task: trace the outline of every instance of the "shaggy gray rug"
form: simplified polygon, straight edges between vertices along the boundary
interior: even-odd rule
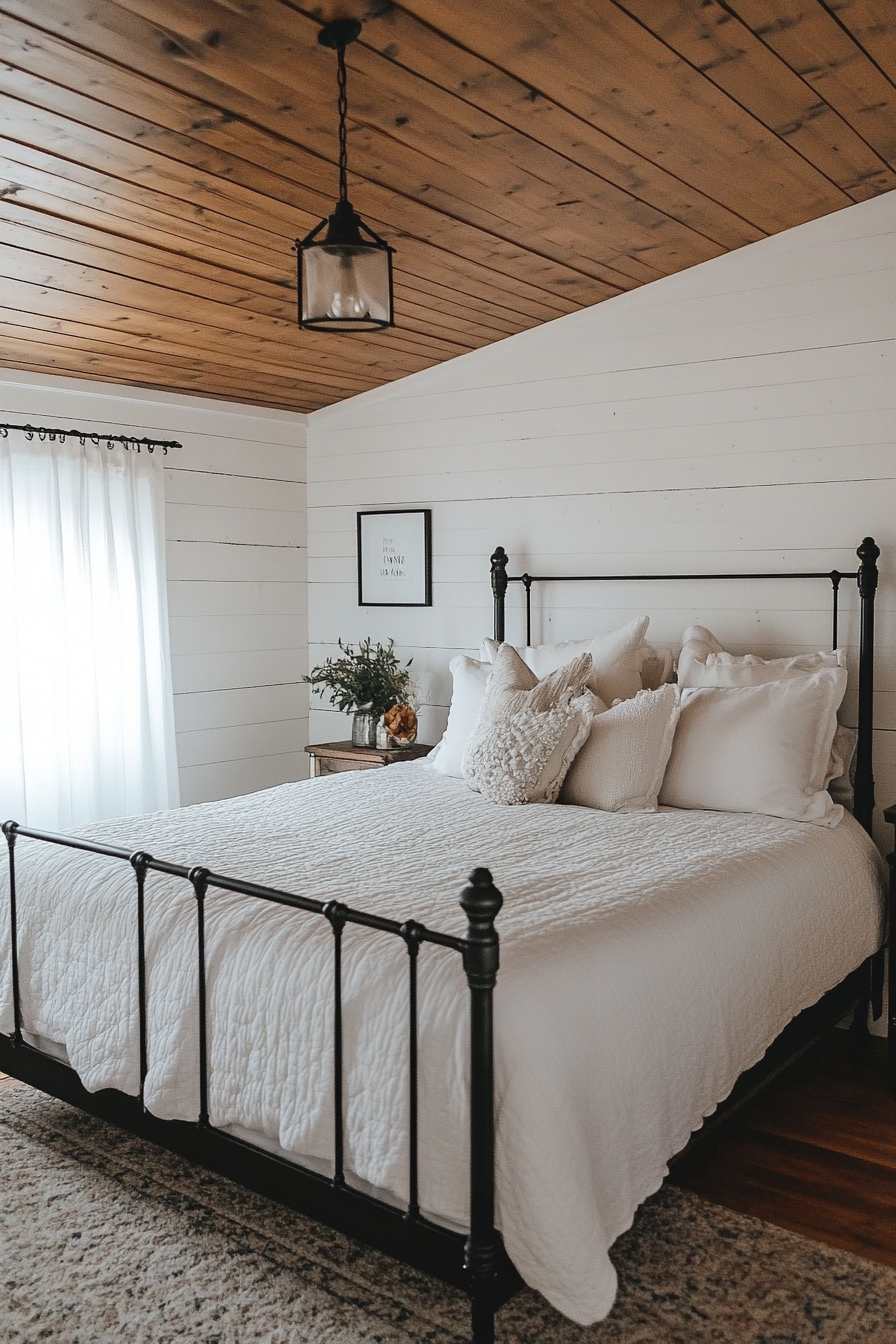
[[[281,1208],[21,1085],[0,1090],[0,1338],[13,1344],[51,1340],[71,1344],[168,1344],[186,1340],[194,1344],[463,1344],[468,1338],[464,1296]],[[609,1320],[587,1329],[576,1327],[527,1290],[502,1309],[498,1319],[499,1344],[705,1344],[731,1341],[771,1344],[892,1344],[896,1337],[896,1272],[723,1209],[668,1187],[644,1205],[633,1228],[614,1248],[621,1292]]]

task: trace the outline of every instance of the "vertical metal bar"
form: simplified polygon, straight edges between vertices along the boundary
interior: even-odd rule
[[[522,576],[525,589],[526,615],[526,645],[528,646],[532,644],[531,631],[531,595],[532,579],[527,573]]]
[[[499,963],[499,939],[493,923],[504,902],[500,892],[494,887],[489,871],[481,867],[472,873],[469,884],[459,898],[468,918],[464,963],[470,994],[471,1065],[470,1086],[470,1233],[466,1242],[464,1264],[471,1303],[474,1344],[493,1344],[498,1237],[494,1224],[494,1093],[493,994]]]
[[[147,1022],[146,952],[145,943],[145,882],[147,867],[152,858],[149,854],[140,851],[130,855],[130,862],[135,871],[137,888],[138,968],[139,1055],[140,1101],[144,1105],[144,1095],[145,1081],[148,1068]]]
[[[334,1185],[344,1185],[343,1052],[342,989],[342,935],[345,923],[345,907],[337,901],[326,903],[323,912],[330,923],[334,939],[334,1015],[333,1019],[334,1041]]]
[[[500,643],[504,641],[505,635],[505,597],[508,584],[507,571],[508,557],[503,547],[498,546],[491,557],[491,582],[494,599],[494,639]]]
[[[418,1178],[419,1174],[418,1119],[418,1014],[417,975],[418,955],[422,931],[421,926],[412,920],[402,926],[401,932],[406,942],[409,960],[409,1187],[407,1218],[412,1219],[419,1217],[419,1199]]]
[[[860,563],[857,579],[861,600],[860,649],[858,689],[858,735],[856,756],[854,814],[862,826],[871,834],[875,799],[872,756],[873,734],[874,656],[874,607],[878,578],[877,560],[881,552],[871,537],[866,537],[857,551]]]
[[[832,599],[832,649],[836,650],[838,646],[838,619],[839,591],[842,575],[837,571],[832,571],[831,578],[833,592]]]
[[[197,903],[199,1036],[200,1111],[198,1125],[206,1129],[209,1125],[208,1083],[207,991],[205,941],[205,900],[210,872],[204,868],[198,867],[191,870],[188,878],[193,885]]]
[[[17,900],[15,865],[15,844],[17,836],[17,822],[8,821],[2,825],[7,839],[9,862],[10,937],[11,941],[11,961],[14,1029],[13,1034],[13,1044],[19,1047],[22,1043],[22,1023],[18,953]]]

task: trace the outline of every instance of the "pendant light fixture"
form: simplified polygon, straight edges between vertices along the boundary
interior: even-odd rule
[[[357,20],[343,19],[326,24],[317,35],[320,44],[337,52],[339,130],[339,198],[333,213],[319,223],[304,239],[295,241],[298,260],[299,326],[304,329],[335,332],[369,331],[393,326],[392,248],[365,224],[347,198],[346,115],[347,111],[345,47],[359,36],[363,27]]]

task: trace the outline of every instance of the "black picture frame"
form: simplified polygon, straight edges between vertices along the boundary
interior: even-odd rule
[[[424,607],[432,605],[431,548],[431,509],[412,509],[366,510],[357,512],[358,606],[399,606]]]

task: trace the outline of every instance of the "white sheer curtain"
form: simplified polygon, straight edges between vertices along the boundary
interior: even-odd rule
[[[89,821],[177,806],[178,800],[164,561],[163,474],[160,456],[90,444],[29,441],[19,431],[0,441],[0,821],[9,818],[44,829],[74,828]]]

